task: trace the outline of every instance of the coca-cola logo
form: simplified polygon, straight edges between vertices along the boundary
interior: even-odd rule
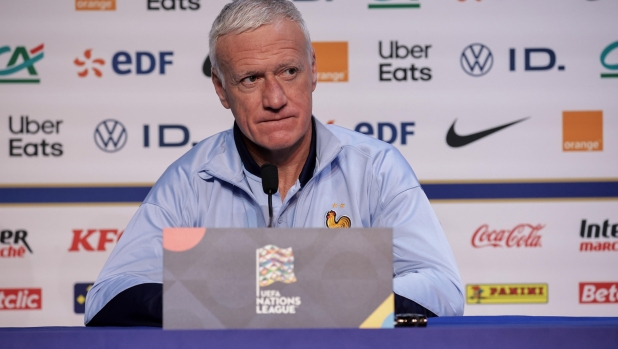
[[[518,247],[541,247],[541,240],[542,236],[538,233],[546,226],[539,224],[535,225],[529,224],[519,224],[511,229],[496,230],[490,229],[487,224],[483,224],[474,233],[471,240],[472,246],[476,248],[489,247],[504,247],[509,248]]]

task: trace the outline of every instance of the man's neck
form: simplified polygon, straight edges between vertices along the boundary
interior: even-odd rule
[[[279,185],[279,193],[283,202],[289,189],[295,184],[299,177],[310,152],[312,132],[307,132],[296,144],[286,149],[274,151],[263,148],[255,144],[243,135],[242,136],[243,142],[250,155],[259,166],[267,163],[275,165],[278,169]]]

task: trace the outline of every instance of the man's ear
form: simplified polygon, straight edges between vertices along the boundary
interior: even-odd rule
[[[317,63],[316,58],[315,51],[312,46],[311,53],[311,61],[312,81],[312,91],[314,91],[316,87],[317,83]]]
[[[223,85],[223,81],[220,79],[216,70],[213,66],[211,69],[212,75],[212,80],[217,94],[220,100],[222,105],[227,109],[231,109],[229,103],[227,99],[227,94]]]

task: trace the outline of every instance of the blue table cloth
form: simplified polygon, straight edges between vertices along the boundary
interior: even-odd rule
[[[476,316],[472,317],[447,317],[430,319],[427,328],[404,328],[371,330],[349,329],[227,330],[208,330],[166,331],[156,328],[101,328],[67,327],[6,328],[0,328],[0,348],[22,349],[33,348],[82,348],[87,349],[110,348],[152,349],[157,348],[294,348],[308,349],[411,348],[501,348],[578,348],[618,348],[618,318],[498,316]]]

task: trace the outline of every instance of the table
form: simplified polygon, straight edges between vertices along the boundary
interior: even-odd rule
[[[618,318],[498,316],[472,316],[468,317],[446,317],[429,319],[427,328],[406,328],[371,330],[347,329],[254,330],[213,330],[167,331],[157,328],[96,328],[74,327],[0,328],[0,348],[6,349],[51,348],[82,348],[86,349],[113,348],[149,349],[164,348],[294,348],[306,349],[418,348],[472,348],[476,349],[491,348],[515,348],[519,349],[538,348],[618,348]]]

